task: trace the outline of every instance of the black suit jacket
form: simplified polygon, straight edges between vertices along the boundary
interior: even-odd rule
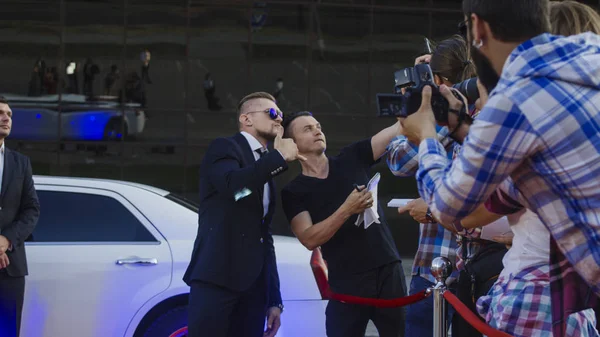
[[[12,251],[7,251],[10,263],[6,270],[9,275],[15,277],[27,276],[28,272],[24,242],[32,233],[37,223],[40,211],[39,203],[32,176],[32,170],[29,158],[17,152],[11,150],[5,147],[3,176],[0,194],[0,234],[8,238],[12,245]]]
[[[245,137],[239,133],[232,137],[217,139],[210,144],[200,166],[200,190],[199,227],[190,263],[183,279],[188,285],[193,281],[203,281],[237,291],[244,291],[254,283],[264,267],[268,294],[268,304],[271,306],[281,304],[278,273],[270,225],[274,212],[276,195],[272,178],[287,169],[287,163],[278,151],[271,151],[257,161]],[[263,218],[263,195],[264,185],[269,182],[271,199],[267,215]]]

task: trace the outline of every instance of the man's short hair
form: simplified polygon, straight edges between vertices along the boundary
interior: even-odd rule
[[[237,110],[238,116],[240,115],[242,111],[241,110],[243,105],[247,102],[251,100],[263,98],[266,99],[276,102],[276,99],[270,94],[266,92],[254,92],[242,98],[239,102],[237,106]]]
[[[308,111],[302,111],[298,112],[292,113],[291,114],[284,116],[283,120],[282,125],[284,129],[284,137],[289,138],[291,138],[291,124],[296,118],[304,116],[312,116],[312,113]]]
[[[7,104],[8,106],[8,101],[4,96],[0,96],[0,104]]]
[[[549,16],[549,0],[463,0],[463,11],[465,15],[477,14],[484,21],[488,23],[495,38],[504,42],[521,42],[550,31]],[[471,28],[471,21],[468,17],[468,24]]]

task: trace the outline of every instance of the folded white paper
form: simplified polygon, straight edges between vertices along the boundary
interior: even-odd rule
[[[366,210],[361,214],[359,215],[355,224],[357,226],[364,222],[365,226],[364,228],[366,229],[374,223],[380,224],[379,217],[377,210],[378,204],[378,184],[380,180],[380,173],[376,173],[369,182],[366,188],[372,193],[373,199],[373,203],[372,207]]]
[[[415,199],[393,199],[388,202],[387,207],[398,208],[404,206],[410,202],[414,200]]]

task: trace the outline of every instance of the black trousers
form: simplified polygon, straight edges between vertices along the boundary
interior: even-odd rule
[[[20,332],[21,318],[24,298],[25,282],[25,277],[11,277],[4,270],[0,270],[0,336],[7,337],[18,337]]]
[[[264,275],[261,274],[250,289],[243,292],[234,291],[215,285],[202,282],[192,282],[191,287],[188,311],[188,337],[262,337],[264,332],[267,307],[266,281]]]
[[[326,329],[328,337],[364,337],[369,320],[372,320],[378,331],[380,337],[404,337],[405,323],[405,308],[378,308],[362,305],[348,304],[335,301],[329,301],[326,311]],[[391,299],[406,296],[406,282],[401,262],[395,262],[361,274],[349,276],[336,285],[332,285],[332,290],[339,293],[372,298]]]

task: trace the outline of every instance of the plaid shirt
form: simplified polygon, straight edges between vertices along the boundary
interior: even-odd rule
[[[549,255],[545,263],[531,266],[509,275],[501,275],[487,295],[480,298],[477,303],[477,310],[490,326],[518,337],[552,336],[552,299],[550,286],[549,263]],[[493,213],[506,215],[516,213],[522,210],[523,199],[509,177],[496,189],[485,203],[486,208]],[[592,308],[569,315],[566,319],[566,336],[597,337],[595,314]]]
[[[480,297],[477,302],[477,310],[480,316],[492,327],[516,337],[545,337],[552,336],[552,319],[551,310],[552,302],[549,284],[549,266],[545,264],[528,267],[513,275],[501,276],[494,284],[487,295]],[[566,336],[591,337],[599,336],[595,327],[596,323],[595,313],[591,308],[568,316],[566,326],[567,324]]]
[[[418,249],[413,262],[412,271],[412,275],[418,275],[432,283],[436,283],[435,279],[432,275],[430,269],[432,261],[435,257],[442,256],[448,258],[454,266],[456,262],[457,252],[459,248],[452,232],[437,223],[431,224],[420,224],[420,233]],[[403,177],[414,176],[418,167],[418,156],[417,149],[414,145],[410,144],[404,136],[398,136],[390,142],[387,148],[387,156],[386,160],[389,168],[394,175]],[[455,143],[448,137],[448,129],[444,127],[438,130],[438,137],[448,148]],[[447,281],[448,284],[457,279],[459,271],[455,269]]]
[[[420,163],[417,178],[420,194],[430,206],[433,215],[444,223],[451,223],[466,216],[491,195],[498,185],[510,175],[527,203],[526,207],[537,213],[552,235],[550,272],[552,295],[554,336],[562,336],[566,327],[566,315],[593,306],[600,292],[600,114],[600,36],[590,33],[567,37],[560,37],[544,34],[522,44],[513,51],[505,63],[500,81],[492,93],[485,107],[471,127],[463,148],[457,159],[452,164],[447,158],[443,146],[435,139],[426,139],[419,146]]]

